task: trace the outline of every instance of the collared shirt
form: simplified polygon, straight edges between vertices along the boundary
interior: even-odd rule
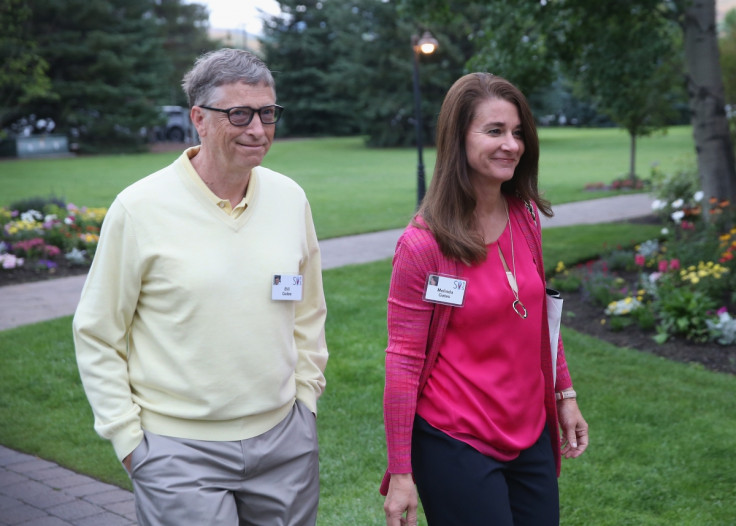
[[[255,192],[256,183],[257,178],[254,171],[251,171],[248,185],[243,199],[233,208],[229,200],[223,199],[215,194],[211,190],[193,168],[192,170],[187,172],[192,180],[199,189],[207,196],[208,200],[233,219],[237,219],[245,211]],[[191,148],[186,152],[190,162],[192,158],[199,153],[199,148]]]

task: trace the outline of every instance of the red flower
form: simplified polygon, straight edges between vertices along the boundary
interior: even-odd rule
[[[668,262],[665,260],[660,260],[658,264],[658,268],[659,272],[666,272],[668,269]]]
[[[676,270],[680,269],[680,263],[678,259],[672,259],[669,264],[670,271],[671,270]]]
[[[645,258],[644,256],[640,254],[636,254],[635,259],[635,263],[637,266],[644,267],[646,262]]]

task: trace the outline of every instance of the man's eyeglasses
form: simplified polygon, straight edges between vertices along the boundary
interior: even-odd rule
[[[239,127],[246,126],[250,124],[255,114],[258,113],[261,123],[265,125],[274,124],[280,119],[284,108],[278,105],[271,105],[262,107],[257,109],[245,106],[232,107],[227,109],[223,109],[200,105],[198,106],[204,109],[221,112],[227,114],[229,122],[233,125]]]

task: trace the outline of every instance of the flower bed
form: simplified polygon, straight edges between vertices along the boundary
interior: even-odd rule
[[[706,205],[702,205],[702,192],[696,192],[689,201],[679,198],[670,203],[655,202],[654,210],[666,210],[665,223],[660,239],[652,239],[629,250],[614,250],[598,259],[569,269],[560,263],[550,281],[551,286],[562,291],[581,292],[583,299],[600,309],[600,323],[613,331],[625,331],[633,325],[652,332],[654,340],[661,344],[673,338],[681,338],[694,343],[715,343],[728,346],[736,346],[736,222],[736,214],[732,205],[725,201],[712,200]],[[703,217],[703,209],[707,210],[707,221]]]
[[[64,268],[64,274],[82,272],[88,267],[96,249],[101,225],[107,209],[79,207],[71,203],[65,203],[57,199],[34,199],[14,204],[8,208],[0,208],[0,223],[2,227],[0,234],[0,282],[12,281],[12,277],[19,277],[18,281],[24,281],[23,277],[33,276],[37,279],[53,275]]]

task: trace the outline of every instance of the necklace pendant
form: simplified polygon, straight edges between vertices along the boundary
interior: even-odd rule
[[[517,299],[513,302],[512,306],[514,310],[522,319],[526,319],[528,314],[527,311],[525,307],[521,301]]]

